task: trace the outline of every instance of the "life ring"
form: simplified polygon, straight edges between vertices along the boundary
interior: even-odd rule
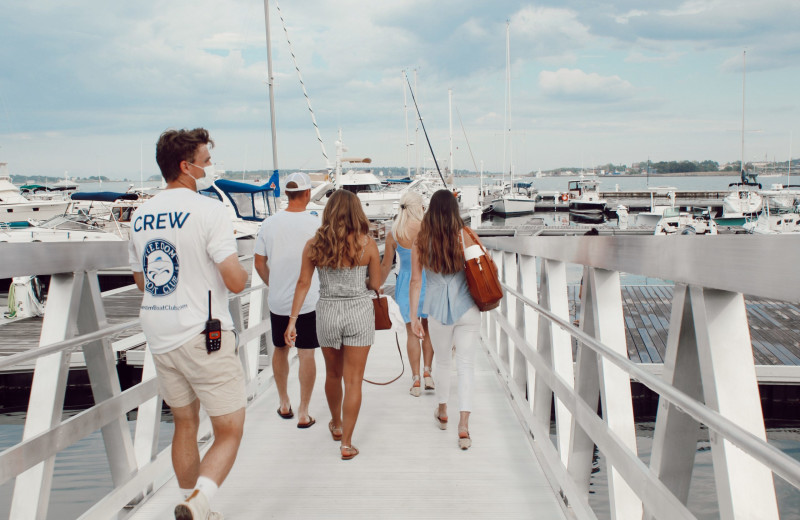
[[[567,201],[569,197],[567,193],[565,193],[561,195],[561,199],[564,203],[565,202]]]

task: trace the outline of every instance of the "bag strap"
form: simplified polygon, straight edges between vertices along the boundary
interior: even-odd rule
[[[462,246],[465,252],[465,243],[463,239],[463,232],[465,228],[469,234],[475,244],[479,246],[483,252],[483,254],[489,256],[487,251],[471,229],[465,225],[461,230],[462,240]]]
[[[393,379],[387,382],[378,382],[372,381],[366,378],[363,378],[363,381],[371,384],[379,386],[383,386],[388,385],[400,379],[404,373],[404,364],[402,352],[399,343],[398,333],[395,333],[397,347],[402,366],[401,373]]]

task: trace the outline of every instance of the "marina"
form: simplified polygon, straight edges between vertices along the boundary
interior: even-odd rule
[[[434,429],[427,406],[409,397],[402,384],[366,388],[358,443],[363,455],[350,466],[339,461],[323,427],[310,430],[311,442],[274,416],[275,392],[260,336],[267,330],[258,284],[231,300],[231,308],[242,333],[242,359],[248,375],[250,400],[243,452],[216,501],[231,518],[257,518],[266,510],[280,518],[347,516],[371,518],[401,507],[397,501],[410,494],[420,495],[418,515],[431,511],[439,518],[500,513],[509,517],[528,517],[534,510],[540,518],[621,518],[618,507],[653,507],[651,500],[662,501],[675,515],[704,518],[689,512],[698,499],[672,495],[669,475],[691,475],[692,464],[661,470],[653,461],[673,451],[708,442],[715,471],[736,471],[738,483],[746,474],[749,501],[781,512],[773,518],[790,518],[800,507],[800,463],[779,452],[757,448],[770,402],[779,396],[763,388],[795,388],[798,382],[798,289],[795,277],[783,278],[800,246],[795,237],[651,237],[645,236],[486,237],[508,291],[500,308],[484,315],[483,354],[476,375],[480,398],[473,424],[475,447],[465,454],[458,451],[453,440]],[[33,331],[18,336],[31,344],[0,359],[0,367],[26,366],[53,373],[31,389],[31,400],[41,404],[28,410],[28,430],[46,402],[61,408],[66,387],[66,353],[88,340],[82,351],[97,404],[77,415],[26,432],[20,442],[0,453],[0,470],[6,484],[22,468],[32,468],[15,478],[10,518],[44,517],[46,507],[35,513],[36,493],[48,493],[53,481],[52,466],[30,481],[37,464],[103,425],[113,487],[77,518],[109,518],[118,508],[127,518],[163,518],[175,503],[176,483],[170,477],[168,448],[164,448],[150,361],[145,350],[135,362],[136,292],[124,288],[101,295],[92,277],[126,257],[123,244],[44,244],[0,244],[4,258],[22,259],[31,248],[57,248],[58,263],[39,253],[34,262],[13,261],[4,265],[1,275],[53,272],[48,307],[71,300],[84,302],[57,319],[38,320],[42,331],[37,348]],[[661,404],[651,406],[656,412],[649,467],[631,460],[634,408],[642,409],[639,385],[685,410],[697,421],[744,449],[748,456],[722,452],[719,438],[704,441],[687,430],[678,436],[684,448],[664,443],[662,433],[678,425]],[[261,484],[254,501],[252,485],[270,468],[286,468],[291,460],[296,471],[316,475],[317,495],[302,498],[270,477]],[[402,369],[393,338],[381,332],[370,356],[367,377],[387,381]],[[568,438],[586,435],[618,473],[603,472],[605,483],[589,477],[592,465]],[[751,272],[747,278],[728,276],[757,258],[762,249],[779,254],[772,270]],[[119,364],[142,365],[143,380],[126,389],[117,385]],[[751,508],[718,484],[711,507]],[[708,260],[736,242],[739,253],[723,270]],[[135,429],[118,429],[118,414],[138,407]],[[623,493],[609,501],[587,493],[586,482],[592,482],[606,493]],[[367,497],[338,500],[355,481]],[[311,411],[324,409],[320,378]],[[619,285],[620,275],[645,277],[643,283]],[[592,391],[601,400],[603,416],[589,406]],[[154,494],[143,501],[136,499],[137,491],[153,486]],[[604,358],[623,371],[596,370]],[[377,468],[394,468],[381,480],[373,478]],[[775,487],[754,484],[753,479],[772,483],[771,472],[778,476]],[[576,479],[567,476],[565,459],[575,465]],[[645,493],[634,474],[658,491]],[[700,380],[706,399],[690,390]],[[540,397],[555,393],[555,407]],[[797,394],[787,393],[789,410]]]

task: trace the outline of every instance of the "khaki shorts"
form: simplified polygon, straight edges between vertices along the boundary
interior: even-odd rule
[[[209,415],[213,417],[229,414],[246,406],[246,395],[243,369],[235,348],[235,339],[232,331],[222,331],[222,348],[218,351],[208,354],[205,347],[205,336],[200,334],[180,347],[164,354],[154,354],[159,391],[165,402],[171,407],[182,407],[190,405],[197,398]]]

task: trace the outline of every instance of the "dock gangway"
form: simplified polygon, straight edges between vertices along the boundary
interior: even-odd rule
[[[229,518],[531,518],[696,518],[690,499],[699,441],[710,444],[715,510],[722,519],[791,518],[798,510],[780,510],[776,489],[787,490],[796,509],[800,485],[800,463],[767,443],[743,295],[793,302],[800,299],[800,279],[793,274],[800,254],[800,236],[659,236],[486,238],[507,291],[500,308],[483,314],[482,353],[476,363],[476,402],[470,426],[475,445],[468,451],[457,450],[455,431],[440,432],[433,424],[434,396],[409,397],[404,382],[366,389],[354,440],[362,453],[352,461],[342,462],[328,432],[321,362],[311,412],[319,423],[305,432],[278,418],[270,369],[259,371],[261,335],[269,330],[265,314],[266,291],[258,283],[231,299],[231,310],[240,333],[240,355],[248,381],[248,406],[245,436],[235,467],[213,502]],[[139,326],[135,315],[126,323],[108,325],[96,271],[127,264],[125,244],[5,244],[0,244],[0,278],[33,274],[52,274],[39,348],[0,359],[0,369],[35,360],[36,365],[22,441],[0,453],[0,483],[15,486],[7,514],[14,519],[56,518],[48,514],[56,454],[101,429],[113,487],[79,518],[165,518],[178,498],[167,448],[157,449],[161,411],[151,358],[145,352],[142,382],[122,392],[116,373],[111,337]],[[660,376],[627,358],[619,276],[626,273],[674,281],[666,354]],[[63,409],[70,355],[83,351],[96,405],[65,419]],[[637,445],[630,381],[641,383],[660,396],[651,450],[644,455]],[[369,357],[367,377],[388,380],[400,370],[401,357],[392,335],[381,331]],[[583,271],[579,326],[571,321],[567,304],[567,267],[578,265]],[[210,422],[205,420],[198,440],[202,447],[210,445]],[[605,484],[594,481],[598,454],[602,455]],[[127,415],[135,409],[137,419],[132,429]],[[754,269],[769,256],[769,267]]]

